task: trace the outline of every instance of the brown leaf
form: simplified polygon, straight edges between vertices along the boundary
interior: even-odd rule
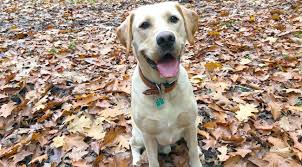
[[[43,154],[43,155],[38,156],[34,158],[30,161],[30,164],[32,164],[36,162],[42,163],[41,162],[48,159],[48,155],[47,154]]]
[[[247,164],[248,162],[244,160],[239,156],[234,156],[232,157],[231,157],[226,161],[223,163],[223,166],[226,167],[247,167]]]
[[[110,144],[115,141],[115,140],[121,133],[125,132],[125,128],[121,127],[115,127],[117,128],[112,128],[107,132],[106,132],[103,142],[102,142],[100,147],[102,148],[100,149],[104,149],[104,147],[108,145],[109,144]]]
[[[82,159],[77,161],[72,161],[72,166],[77,167],[91,167],[91,165],[85,160]]]
[[[275,153],[267,153],[263,158],[263,160],[265,160],[270,163],[267,165],[268,167],[283,166],[287,166],[292,167],[301,166],[301,165],[297,163],[293,160],[286,158],[284,158]]]
[[[272,115],[274,119],[275,120],[279,119],[281,115],[282,106],[283,106],[282,104],[275,102],[269,102],[268,105],[271,111]]]
[[[11,113],[14,109],[15,107],[16,109],[16,106],[14,102],[8,102],[10,103],[4,104],[2,105],[0,109],[0,116],[1,116],[5,118],[7,118]]]
[[[28,151],[22,150],[15,155],[14,156],[13,161],[14,159],[14,163],[16,166],[17,163],[21,161],[26,157],[33,154],[33,153]]]
[[[121,153],[119,154],[118,154],[115,156],[113,158],[109,163],[108,167],[126,167],[130,166],[130,163],[131,161],[129,153]]]
[[[70,158],[75,161],[78,161],[82,159],[82,157],[88,153],[88,151],[85,151],[83,148],[79,147],[75,147],[77,148],[73,148],[71,153],[69,155]]]
[[[302,136],[302,130],[298,130],[295,132],[289,132],[290,137],[293,139],[294,143],[294,147],[300,150],[301,152],[302,150],[302,143],[299,141],[302,139],[300,139]]]
[[[84,150],[89,146],[88,144],[84,142],[84,137],[77,135],[69,135],[64,137],[64,141],[65,143],[63,147],[64,151],[68,152],[69,151],[73,148],[80,148]]]

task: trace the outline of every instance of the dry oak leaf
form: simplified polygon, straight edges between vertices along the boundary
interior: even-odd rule
[[[263,158],[263,160],[265,160],[269,162],[269,164],[265,167],[301,167],[301,165],[297,163],[293,160],[287,157],[285,157],[285,158],[281,156],[276,153],[274,153],[268,152]]]
[[[98,125],[94,123],[89,129],[85,129],[85,134],[86,132],[87,136],[91,137],[97,140],[104,138],[105,134],[104,129],[103,131],[103,127],[100,123],[100,125]]]
[[[62,147],[63,146],[65,142],[64,141],[64,136],[58,136],[54,138],[53,141],[52,145],[57,148]]]
[[[215,70],[216,69],[221,69],[222,68],[222,64],[218,62],[209,62],[204,65],[207,70],[211,72]]]
[[[71,135],[65,136],[64,140],[65,144],[64,143],[63,149],[66,153],[67,152],[73,148],[82,148],[84,150],[89,146],[88,144],[84,142],[84,137],[79,135],[73,134]]]
[[[301,162],[302,159],[302,151],[298,150],[300,149],[292,148],[293,152],[298,158]]]
[[[107,166],[108,167],[128,167],[132,165],[130,165],[131,159],[129,153],[125,152],[126,153],[122,152],[124,153],[119,153],[113,157],[113,160],[112,158]]]
[[[120,135],[117,139],[117,140],[119,144],[117,145],[121,148],[119,149],[126,148],[128,151],[130,149],[129,140],[129,138],[124,137],[126,136]]]
[[[269,102],[268,105],[269,109],[270,108],[272,116],[273,116],[274,120],[280,119],[278,118],[281,116],[282,104],[275,102]]]
[[[211,139],[206,139],[201,141],[206,144],[202,146],[203,149],[208,150],[210,148],[215,148],[215,146],[217,142],[217,140]]]
[[[15,165],[19,162],[21,161],[26,157],[34,153],[26,151],[24,150],[22,150],[15,155],[14,156],[13,160]]]
[[[110,119],[115,118],[120,115],[125,114],[125,112],[121,109],[116,108],[112,109],[106,109],[101,111],[100,116],[104,116],[102,117],[106,118],[110,120]]]
[[[218,155],[219,160],[222,161],[226,161],[229,157],[229,155],[227,155],[227,148],[228,150],[227,146],[221,146],[221,148],[220,146],[217,150],[222,154]]]
[[[82,149],[84,148],[73,148],[71,154],[70,152],[69,157],[73,160],[78,161],[82,159],[82,157],[88,153],[89,152]]]
[[[281,128],[285,131],[290,131],[295,129],[291,129],[291,125],[290,125],[288,117],[285,116],[281,118],[279,122],[279,124],[280,128]]]
[[[116,142],[116,138],[120,135],[125,132],[125,128],[123,127],[114,127],[116,128],[112,128],[107,132],[106,133],[103,141],[100,145],[101,149],[103,149],[108,145],[112,144],[115,140]]]
[[[252,113],[256,113],[258,112],[257,105],[253,104],[239,104],[239,111],[237,111],[235,117],[240,121],[242,121],[246,122],[250,116],[254,116],[253,115]]]
[[[30,164],[34,163],[38,161],[40,164],[43,160],[47,160],[48,159],[48,155],[46,154],[39,156],[34,158],[34,159],[31,160],[29,164]]]
[[[74,133],[78,132],[83,133],[85,132],[85,128],[90,128],[92,123],[91,119],[86,117],[87,116],[82,115],[84,116],[79,117],[81,118],[76,117],[71,123],[69,123],[68,127],[67,127],[70,132]]]
[[[90,163],[89,165],[87,161],[82,159],[83,160],[73,161],[72,162],[72,166],[77,167],[91,167]]]
[[[269,162],[262,159],[255,155],[251,155],[253,156],[248,157],[248,160],[254,164],[259,167],[266,167]]]
[[[301,152],[302,150],[302,144],[299,139],[302,135],[302,130],[298,130],[295,132],[289,132],[290,137],[293,139],[294,143],[294,147],[300,150]]]
[[[274,73],[272,77],[271,76],[272,80],[280,82],[286,82],[291,79],[292,79],[292,73],[288,72],[278,72]]]
[[[240,60],[240,64],[244,65],[248,64],[252,62],[253,61],[247,58],[243,58]]]
[[[287,109],[294,112],[302,112],[302,106],[287,106]]]
[[[286,143],[282,140],[278,138],[275,138],[270,136],[267,140],[268,140],[269,143],[273,144],[273,145],[270,149],[271,152],[274,152],[282,156],[284,155],[285,157],[289,155],[291,151],[290,152],[290,148],[287,143]]]
[[[199,84],[202,83],[202,82],[205,77],[205,76],[199,74],[197,75],[196,75],[192,77],[191,76],[191,80],[190,78],[191,83],[195,84]]]
[[[99,99],[100,99],[102,98],[98,95],[93,93],[91,94],[89,94],[85,95],[87,94],[76,96],[76,98],[77,100],[73,102],[73,108],[76,108],[80,106],[86,106],[90,103],[95,101]]]
[[[15,109],[13,108],[17,108],[16,107],[14,102],[9,102],[9,103],[2,105],[0,109],[0,116],[5,117],[3,118],[7,118],[10,114],[11,116],[11,112]]]
[[[229,158],[228,159],[228,160],[223,163],[223,166],[226,167],[246,167],[248,162],[249,161],[247,161],[240,157],[240,156],[237,155]]]
[[[252,152],[250,149],[244,148],[238,148],[237,147],[236,152],[229,153],[231,154],[229,155],[234,156],[239,155],[243,158],[248,154]]]

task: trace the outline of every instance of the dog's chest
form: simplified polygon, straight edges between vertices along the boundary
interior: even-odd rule
[[[160,110],[154,109],[144,116],[137,122],[139,127],[146,133],[155,135],[159,143],[160,144],[165,145],[174,143],[181,138],[186,127],[194,125],[196,117],[196,113],[192,104],[184,105],[183,103],[171,103],[167,102],[166,106]],[[182,104],[183,105],[178,105],[178,104]]]

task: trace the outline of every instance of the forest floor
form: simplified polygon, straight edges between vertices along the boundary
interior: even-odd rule
[[[99,166],[122,167],[131,164],[129,141],[131,135],[130,100],[131,75],[136,64],[135,57],[129,56],[126,60],[125,51],[116,38],[115,30],[131,11],[138,6],[155,2],[153,1],[129,1],[67,0],[54,1],[48,0],[2,0],[0,6],[0,167],[23,166]],[[197,11],[200,17],[199,28],[194,46],[188,45],[181,61],[187,70],[194,89],[199,109],[198,141],[203,153],[203,163],[205,167],[219,166],[240,167],[266,166],[271,167],[294,167],[301,166],[302,161],[302,0],[207,0],[203,1],[185,1],[180,3]],[[161,166],[172,166],[183,167],[188,166],[187,148],[182,140],[173,146],[172,152],[168,155],[160,155]],[[141,162],[142,166],[147,166],[146,156],[144,152]]]

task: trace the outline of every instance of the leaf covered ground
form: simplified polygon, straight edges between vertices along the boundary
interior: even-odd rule
[[[136,64],[134,56],[130,56],[126,59],[125,50],[116,39],[115,29],[125,18],[131,9],[141,5],[153,3],[155,1],[104,1],[90,0],[50,1],[4,0],[0,5],[0,167],[19,166],[129,166],[131,159],[129,144],[131,129],[131,119],[129,113],[131,75]],[[189,74],[199,106],[198,133],[199,144],[204,154],[202,158],[204,166],[254,167],[301,167],[302,159],[302,7],[302,2],[298,0],[206,0],[204,1],[185,1],[181,3],[197,11],[200,17],[200,24],[194,47],[188,45],[182,61]],[[160,156],[161,165],[183,167],[188,166],[185,143],[181,141],[174,145],[172,153]],[[140,163],[145,167],[147,163],[145,152]]]

